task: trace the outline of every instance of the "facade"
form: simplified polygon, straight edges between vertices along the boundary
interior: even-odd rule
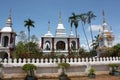
[[[16,34],[13,30],[12,25],[12,21],[11,16],[9,16],[6,23],[6,26],[1,29],[0,32],[0,58],[4,58],[2,59],[7,58],[13,57],[12,56],[12,52],[14,51],[15,44],[15,40]]]
[[[52,53],[50,52],[55,52],[59,54],[63,54],[67,55],[69,52],[69,50],[75,50],[79,49],[79,37],[76,38],[73,33],[71,28],[70,34],[71,35],[67,36],[65,27],[64,26],[62,22],[61,15],[59,17],[59,22],[57,27],[56,30],[55,36],[54,37],[50,31],[50,21],[48,24],[48,30],[47,34],[44,34],[41,38],[41,47],[43,51],[43,53],[48,54]]]
[[[98,52],[101,53],[105,53],[103,52],[107,50],[107,49],[112,47],[113,45],[114,40],[114,36],[111,25],[109,30],[108,27],[108,26],[104,16],[103,15],[103,20],[102,29],[104,30],[100,31],[99,30],[99,35],[98,39],[99,43]]]

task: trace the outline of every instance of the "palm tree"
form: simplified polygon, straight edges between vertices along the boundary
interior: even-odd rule
[[[90,26],[90,29],[92,42],[93,44],[93,36],[91,24],[91,20],[95,18],[96,17],[93,13],[92,11],[88,11],[87,16],[87,22]],[[93,49],[94,49],[94,48],[93,47]]]
[[[26,20],[23,22],[25,23],[24,26],[27,27],[28,31],[28,41],[30,41],[30,27],[34,27],[34,21],[33,21],[30,19]]]
[[[96,37],[95,35],[95,40],[93,40],[93,42],[91,46],[93,46],[93,50],[94,48],[96,50],[99,46],[99,35],[97,35]]]
[[[83,32],[84,33],[87,44],[89,51],[90,51],[89,43],[88,40],[85,30],[84,26],[86,23],[87,17],[85,13],[81,14],[80,13],[79,17],[81,21]]]
[[[76,37],[77,39],[77,32],[78,24],[79,20],[77,15],[74,13],[71,14],[73,15],[69,17],[69,21],[71,25],[71,29],[72,28],[73,23],[75,27]]]

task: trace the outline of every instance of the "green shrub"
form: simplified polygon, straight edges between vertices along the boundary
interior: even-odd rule
[[[113,63],[112,63],[107,66],[111,67],[118,67],[120,65]]]
[[[38,68],[33,64],[25,64],[25,66],[24,64],[22,68],[25,72],[26,71],[28,76],[34,76],[34,70]]]
[[[59,63],[58,66],[60,68],[66,68],[70,67],[70,64],[68,63]]]
[[[92,66],[89,70],[89,74],[94,74],[95,72],[95,70]]]

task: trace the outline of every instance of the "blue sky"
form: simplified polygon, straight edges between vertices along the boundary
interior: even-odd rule
[[[24,20],[31,18],[34,22],[35,20],[35,28],[31,28],[31,35],[36,35],[40,40],[41,35],[47,33],[48,23],[49,20],[50,22],[50,26],[52,34],[55,34],[55,31],[57,27],[59,18],[59,11],[61,11],[62,15],[62,21],[66,30],[68,36],[70,32],[70,25],[68,22],[68,17],[71,16],[72,12],[74,12],[77,14],[85,13],[89,11],[93,11],[96,16],[95,20],[92,20],[92,25],[96,25],[96,27],[100,25],[102,25],[102,19],[103,19],[102,15],[102,11],[103,9],[105,13],[105,17],[108,24],[108,26],[112,26],[113,31],[116,37],[117,35],[117,38],[120,34],[120,9],[119,11],[120,4],[120,0],[0,0],[0,28],[2,28],[7,24],[5,24],[8,17],[10,13],[10,9],[12,9],[11,16],[12,14],[13,27],[14,31],[18,33],[23,30],[27,32],[27,28],[24,27]],[[80,36],[80,41],[81,45],[83,44],[87,44],[85,42],[85,40],[81,26],[81,25],[79,22],[78,33]],[[90,39],[90,33],[88,29],[89,25],[86,25],[85,27],[88,38]],[[94,31],[94,36],[98,34],[98,31]],[[73,30],[74,32],[74,27]]]

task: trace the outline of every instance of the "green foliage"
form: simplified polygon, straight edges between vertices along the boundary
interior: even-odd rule
[[[66,68],[70,67],[70,64],[68,63],[59,63],[58,66],[60,68]]]
[[[24,65],[23,65],[22,69],[27,72],[27,76],[34,76],[34,70],[38,69],[36,68],[38,67],[33,64],[26,64]]]
[[[33,42],[24,43],[20,41],[20,43],[19,41],[16,47],[15,54],[16,59],[17,58],[38,58],[43,55],[40,53],[40,51],[39,47],[37,43]],[[28,46],[30,50],[29,53],[27,49],[28,49]]]
[[[102,53],[101,52],[100,57],[119,57],[120,55],[120,44],[118,44],[114,46],[109,48],[105,47],[104,47],[101,49]]]
[[[95,71],[95,70],[92,66],[89,70],[89,74],[93,74]]]
[[[37,44],[33,42],[29,42],[25,44],[26,45],[24,46],[28,48],[29,46],[30,53],[34,53],[32,54],[37,53],[39,52],[39,48],[38,44]]]
[[[30,41],[30,27],[34,27],[34,21],[33,21],[30,19],[24,21],[24,26],[27,27],[28,31],[28,41]],[[28,48],[28,53],[30,51],[29,48],[29,44],[27,50]]]
[[[118,67],[119,65],[115,63],[112,63],[107,65],[110,67]]]
[[[28,71],[37,69],[37,67],[33,64],[27,64],[23,65],[22,69],[25,71]]]
[[[113,52],[113,56],[120,56],[119,54],[120,52],[120,44],[118,44],[114,46],[113,49],[114,49]]]
[[[14,53],[16,58],[19,58],[21,54],[25,53],[27,49],[25,47],[24,43],[20,41],[19,43],[18,41],[16,48],[15,53]]]

